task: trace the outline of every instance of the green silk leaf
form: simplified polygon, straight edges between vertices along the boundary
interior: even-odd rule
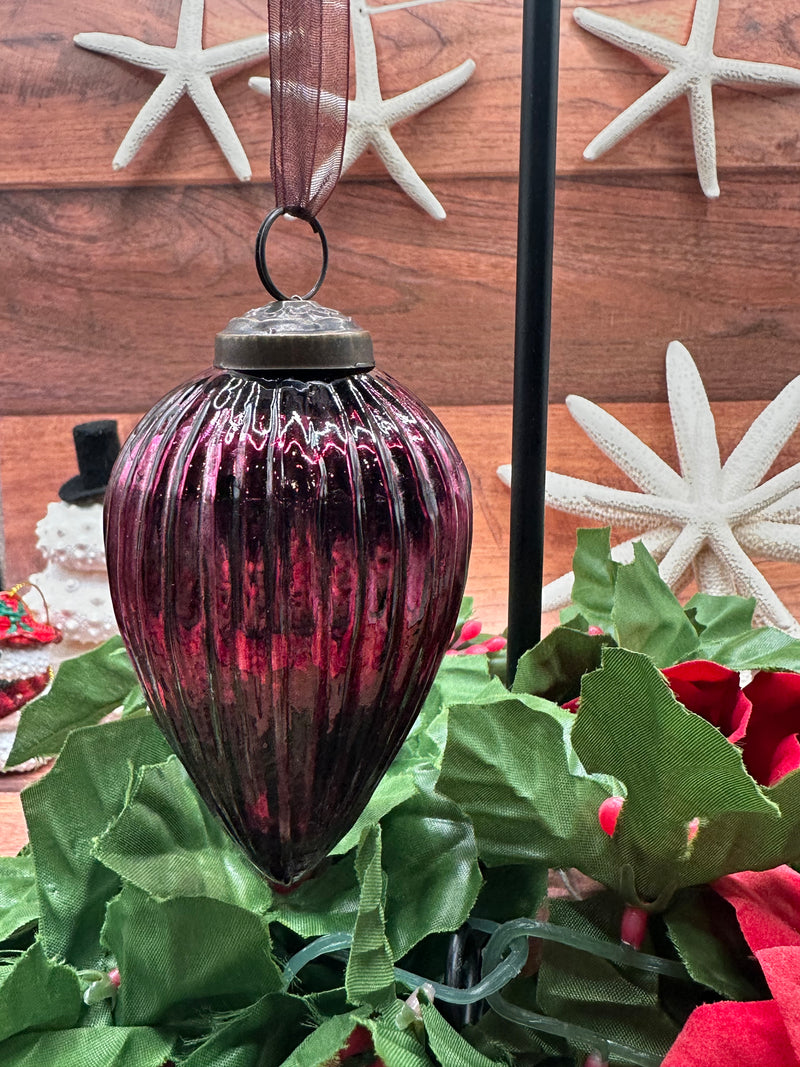
[[[442,1067],[496,1067],[500,1061],[490,1059],[472,1046],[449,1025],[432,1004],[422,1004],[422,1014],[426,1033],[431,1050]]]
[[[191,1018],[202,1004],[204,1011],[230,1011],[248,1006],[266,994],[280,991],[282,977],[270,954],[270,944],[266,926],[258,916],[242,908],[205,897],[156,900],[128,883],[108,906],[102,941],[116,960],[121,978],[114,1018],[117,1024],[125,1026],[151,1025]]]
[[[0,1062],[5,1067],[90,1067],[163,1067],[175,1044],[175,1038],[150,1028],[110,1026],[61,1030],[41,1033],[25,1033],[0,1044]]]
[[[39,902],[32,856],[27,854],[10,857],[0,857],[0,943],[35,926],[39,916]]]
[[[536,991],[537,1002],[542,1013],[591,1030],[607,1039],[662,1058],[674,1041],[680,1028],[668,1015],[661,1005],[659,977],[643,970],[620,966],[600,957],[549,939],[543,945]],[[618,943],[623,901],[615,894],[606,891],[581,902],[563,898],[550,901],[550,922],[591,937]],[[591,1048],[580,1046],[585,1055]]]
[[[353,853],[335,861],[286,894],[274,894],[271,909],[267,917],[270,922],[279,922],[304,938],[310,938],[338,932],[349,933],[353,930],[358,912],[359,896],[359,885],[355,870]]]
[[[503,866],[513,863],[610,870],[614,860],[609,840],[599,829],[597,814],[600,804],[611,795],[624,795],[624,787],[606,775],[587,773],[575,756],[568,738],[575,716],[540,699],[522,694],[510,694],[500,686],[487,701],[451,708],[451,727],[437,790],[452,798],[473,821],[480,858],[489,866]]]
[[[310,1034],[305,1039],[283,1062],[279,1067],[335,1067],[338,1061],[338,1054],[346,1045],[351,1033],[356,1026],[363,1023],[363,1020],[357,1013],[335,1016],[327,1019]]]
[[[459,928],[469,915],[482,884],[474,832],[470,821],[451,799],[428,790],[411,798],[384,818],[382,825],[382,864],[387,876],[387,891],[385,907],[386,934],[394,960],[401,958],[420,940],[431,933],[452,931]]]
[[[366,831],[358,850],[355,866],[361,890],[351,949],[346,972],[345,985],[349,1001],[356,1006],[367,1005],[376,1010],[384,1009],[396,1001],[392,953],[386,937],[384,917],[384,879],[381,863],[381,827],[374,827]]]
[[[23,708],[14,744],[8,759],[8,766],[13,766],[35,757],[54,756],[60,751],[69,733],[75,728],[94,725],[123,703],[138,685],[133,668],[120,637],[114,637],[98,648],[77,658],[64,661],[57,672],[50,691]]]
[[[280,993],[273,993],[265,996],[249,1007],[237,1013],[231,1021],[221,1027],[182,1062],[182,1067],[279,1067],[297,1046],[299,1037],[312,1021],[308,1007],[302,998]]]
[[[0,1043],[23,1030],[66,1029],[77,1025],[83,1006],[80,982],[76,971],[67,965],[47,958],[41,943],[37,941],[11,964],[0,969]],[[7,1063],[3,1056],[0,1044],[0,1063]]]
[[[59,759],[47,775],[22,792],[22,802],[27,822],[39,896],[40,934],[47,955],[63,958],[77,968],[107,969],[107,957],[100,945],[100,931],[104,920],[106,903],[121,889],[119,876],[101,864],[93,855],[93,838],[103,833],[126,803],[133,767],[164,761],[170,753],[166,742],[151,719],[139,718],[76,730],[68,738]]]
[[[764,993],[744,972],[743,964],[750,954],[731,906],[708,886],[686,888],[678,893],[663,916],[671,939],[692,978],[729,1000],[742,1001],[762,999]]]
[[[633,872],[636,889],[643,900],[653,900],[680,886],[704,883],[728,872],[772,866],[783,861],[775,852],[782,838],[780,810],[744,771],[740,752],[715,727],[677,702],[663,676],[646,656],[619,648],[605,649],[602,669],[584,677],[580,709],[571,735],[575,752],[588,771],[610,774],[626,784],[627,796],[613,837],[617,864],[617,880],[609,870],[597,871],[587,864],[576,864],[586,873],[610,885],[619,884],[618,877],[626,864]],[[700,829],[690,846],[687,829],[695,818],[700,819]]]
[[[588,623],[599,627],[605,632],[612,633],[616,576],[618,565],[611,559],[610,542],[610,528],[578,529],[576,549],[573,558],[573,581],[572,596],[573,606]]]
[[[525,653],[520,660],[511,691],[526,693],[561,705],[579,696],[582,676],[600,666],[603,646],[614,642],[609,635],[592,635],[561,625],[553,630],[533,649]]]
[[[657,667],[666,667],[696,656],[699,646],[697,632],[675,596],[660,576],[656,563],[641,543],[635,542],[634,547],[635,562],[617,568],[613,617],[614,631],[619,645],[647,655]]]
[[[98,860],[122,878],[157,898],[206,896],[263,914],[270,908],[272,894],[266,882],[241,849],[233,842],[199,796],[177,757],[172,756],[163,763],[139,768],[128,799],[122,811],[94,843],[93,854]]]

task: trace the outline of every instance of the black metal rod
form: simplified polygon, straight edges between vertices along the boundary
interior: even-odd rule
[[[540,640],[544,536],[544,486],[546,455],[555,190],[560,0],[524,0],[523,21],[522,75],[513,426],[509,592],[508,685],[512,682],[520,656]]]

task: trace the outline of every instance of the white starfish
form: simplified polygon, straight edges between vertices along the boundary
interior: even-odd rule
[[[717,174],[715,124],[711,87],[717,83],[729,86],[760,85],[800,89],[800,70],[786,66],[717,57],[713,50],[720,0],[697,0],[688,42],[685,46],[599,13],[579,7],[574,10],[574,18],[581,27],[606,41],[667,69],[667,75],[609,124],[585,149],[584,158],[594,161],[679,96],[686,95],[689,100],[697,171],[703,191],[709,199],[720,196]]]
[[[667,351],[667,388],[681,474],[674,470],[620,422],[588,400],[575,396],[567,397],[568,411],[592,440],[643,492],[616,489],[548,471],[545,502],[557,509],[638,530],[640,538],[659,562],[661,577],[678,593],[694,575],[700,590],[719,595],[735,593],[757,598],[756,618],[800,636],[800,626],[749,557],[800,562],[800,463],[761,483],[769,468],[800,422],[800,376],[793,379],[756,419],[723,466],[720,460],[715,423],[700,375],[687,349],[674,341]],[[573,576],[570,572],[543,589],[543,610],[554,610],[569,603]],[[631,560],[633,539],[613,549],[613,556],[623,562]],[[497,470],[503,481],[510,485],[510,466]]]
[[[351,21],[354,49],[356,94],[348,105],[347,130],[342,167],[344,174],[370,145],[376,150],[390,175],[411,199],[436,219],[443,220],[446,216],[443,207],[417,173],[398,145],[390,131],[397,122],[412,117],[448,96],[465,84],[476,68],[474,61],[470,58],[457,67],[421,85],[390,99],[382,99],[376,49],[370,16],[385,10],[395,10],[416,5],[420,0],[409,0],[380,7],[369,7],[361,0],[351,0]],[[251,88],[266,95],[270,94],[270,78],[253,77],[249,81]]]
[[[149,44],[131,37],[107,33],[78,33],[73,41],[83,48],[118,58],[140,67],[161,72],[164,77],[137,115],[112,161],[114,170],[124,168],[135,156],[142,144],[186,92],[191,97],[238,178],[244,182],[251,178],[251,170],[247,157],[231,122],[211,83],[214,75],[268,55],[267,35],[264,33],[204,49],[202,41],[205,0],[182,0],[176,42],[173,48]]]

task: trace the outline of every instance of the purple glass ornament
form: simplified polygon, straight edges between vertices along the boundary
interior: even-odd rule
[[[289,886],[313,870],[355,821],[404,740],[431,686],[454,628],[465,582],[471,535],[471,504],[467,472],[454,444],[434,415],[413,395],[384,374],[353,370],[354,361],[338,356],[345,369],[295,370],[292,375],[216,368],[171,392],[146,415],[123,447],[106,494],[107,560],[118,624],[155,717],[206,802],[272,882]]]

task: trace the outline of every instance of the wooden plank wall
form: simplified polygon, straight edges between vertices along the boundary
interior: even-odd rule
[[[7,416],[0,446],[7,514],[27,526],[7,529],[17,577],[36,566],[31,528],[43,510],[10,499],[36,481],[46,480],[48,500],[74,465],[67,428],[90,413],[136,413],[210,361],[214,334],[234,315],[265,300],[252,265],[253,234],[272,202],[268,179],[268,105],[246,85],[249,75],[269,72],[265,60],[214,82],[254,167],[253,183],[238,183],[191,102],[184,98],[125,170],[112,172],[111,157],[159,76],[73,46],[74,33],[99,29],[171,46],[175,37],[179,0],[143,0],[123,5],[105,0],[13,0],[0,10],[0,416]],[[797,234],[800,221],[800,92],[715,89],[721,200],[704,199],[694,169],[687,105],[681,98],[596,164],[584,163],[581,150],[610,119],[653,84],[658,76],[639,60],[579,30],[572,18],[576,0],[563,0],[551,401],[574,391],[602,402],[663,402],[665,346],[677,336],[692,349],[715,401],[767,400],[797,372],[800,311]],[[471,440],[484,441],[485,478],[508,457],[506,430],[487,441],[480,406],[509,403],[511,383],[521,0],[453,0],[373,16],[384,96],[399,93],[472,57],[478,66],[469,84],[449,99],[396,129],[397,141],[449,212],[445,223],[431,221],[397,189],[375,156],[361,159],[322,214],[332,249],[332,270],[321,297],[352,314],[374,334],[380,364],[435,406],[458,406],[458,425],[475,413]],[[722,0],[716,53],[800,66],[798,18],[791,0]],[[687,37],[694,0],[593,0],[592,7],[679,40]],[[262,32],[266,24],[263,0],[206,0],[206,45]],[[317,246],[300,224],[286,225],[270,248],[278,278],[316,264]],[[42,417],[60,416],[41,437]]]

